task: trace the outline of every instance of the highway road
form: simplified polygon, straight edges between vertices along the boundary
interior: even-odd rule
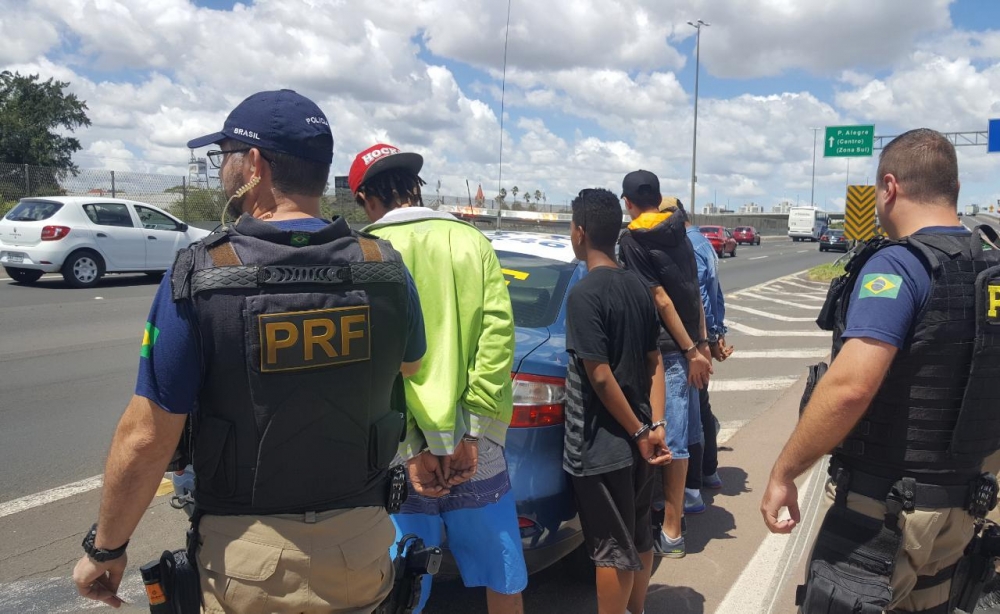
[[[0,547],[0,612],[76,612],[85,605],[75,599],[68,580],[82,534],[96,515],[103,460],[114,426],[133,389],[143,325],[156,284],[143,276],[110,277],[93,290],[70,289],[57,277],[46,277],[30,288],[0,278],[0,476],[0,534],[11,536]],[[730,447],[723,454],[725,489],[713,498],[708,513],[691,521],[688,559],[660,565],[654,580],[664,587],[659,598],[687,604],[677,612],[702,612],[723,604],[743,565],[735,563],[753,554],[764,537],[756,509],[761,475],[770,453],[776,454],[793,419],[782,416],[768,418],[775,424],[756,436],[748,425],[763,425],[779,398],[795,399],[797,382],[807,366],[826,356],[830,338],[813,325],[825,287],[790,275],[818,264],[835,260],[839,254],[818,253],[817,245],[770,239],[758,247],[740,246],[737,257],[721,260],[721,279],[729,297],[730,342],[738,348],[732,360],[719,366],[712,385],[713,405]],[[155,499],[129,550],[134,569],[164,549],[180,547],[184,528],[183,516],[166,505],[166,497]],[[557,566],[534,578],[526,597],[529,611],[593,610],[592,589],[574,590]],[[435,591],[428,612],[484,612],[482,594],[447,582]],[[141,586],[132,572],[121,593],[139,604],[125,611],[143,612]],[[551,609],[551,599],[575,590],[575,596],[557,610]],[[717,549],[724,545],[730,562],[720,561]]]
[[[0,502],[13,499],[99,474],[113,427],[134,387],[139,344],[156,284],[145,276],[108,276],[97,288],[86,290],[68,288],[57,275],[47,276],[33,286],[20,286],[3,277],[0,283],[0,413]],[[739,246],[737,257],[720,260],[721,280],[727,293],[837,259],[838,254],[820,253],[814,244],[771,239],[760,246]]]

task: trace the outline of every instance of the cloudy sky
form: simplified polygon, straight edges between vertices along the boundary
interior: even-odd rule
[[[696,31],[685,22],[700,19],[712,24],[702,32],[699,106],[698,205],[717,200],[722,204],[809,202],[814,126],[873,123],[879,136],[924,126],[946,131],[985,131],[989,117],[1000,117],[1000,2],[991,0],[512,0],[507,67],[502,186],[545,191],[549,202],[562,203],[584,186],[620,187],[622,174],[643,166],[660,175],[664,191],[689,199]],[[245,3],[217,0],[0,0],[0,69],[63,79],[88,104],[93,126],[78,133],[84,148],[75,158],[80,167],[186,174],[187,139],[219,128],[229,110],[249,94],[263,89],[292,88],[315,99],[332,122],[335,138],[334,174],[345,174],[355,153],[378,140],[421,152],[426,158],[424,176],[432,190],[440,179],[443,194],[465,194],[467,180],[491,196],[497,192],[506,1],[500,0],[260,0]],[[987,154],[984,147],[960,147],[962,202],[995,203],[1000,199],[1000,154]],[[816,166],[816,201],[830,210],[842,209],[848,168],[845,159],[824,159],[820,142]],[[850,182],[874,181],[874,157],[851,160]]]

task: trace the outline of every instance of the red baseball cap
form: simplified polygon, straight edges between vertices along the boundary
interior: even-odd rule
[[[369,179],[379,173],[394,168],[402,168],[418,174],[422,168],[423,162],[422,156],[416,153],[408,152],[402,152],[394,146],[381,143],[373,146],[359,153],[352,164],[348,178],[348,183],[352,193],[357,194],[361,186]]]

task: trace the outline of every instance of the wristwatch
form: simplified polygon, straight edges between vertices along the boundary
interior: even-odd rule
[[[95,561],[101,563],[117,559],[124,555],[129,542],[128,540],[123,545],[118,548],[109,550],[95,547],[95,543],[97,528],[96,522],[83,539],[82,546],[86,554]]]

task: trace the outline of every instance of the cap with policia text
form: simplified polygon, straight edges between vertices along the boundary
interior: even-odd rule
[[[410,152],[402,152],[396,147],[385,144],[376,144],[358,154],[353,162],[349,172],[348,181],[352,193],[356,194],[366,181],[377,174],[393,168],[402,168],[418,174],[422,168],[423,160],[421,155]]]
[[[277,152],[324,164],[331,164],[333,157],[333,136],[326,116],[314,102],[292,90],[284,89],[276,91],[266,91],[253,94],[238,105],[228,116],[221,131],[191,140],[187,144],[188,148],[194,149],[221,142],[226,139],[233,139],[254,147]]]
[[[660,185],[657,176],[651,172],[644,170],[639,170],[628,173],[625,177],[623,181],[622,197],[633,200],[643,191],[657,195],[660,195]],[[645,186],[646,190],[642,190]]]

